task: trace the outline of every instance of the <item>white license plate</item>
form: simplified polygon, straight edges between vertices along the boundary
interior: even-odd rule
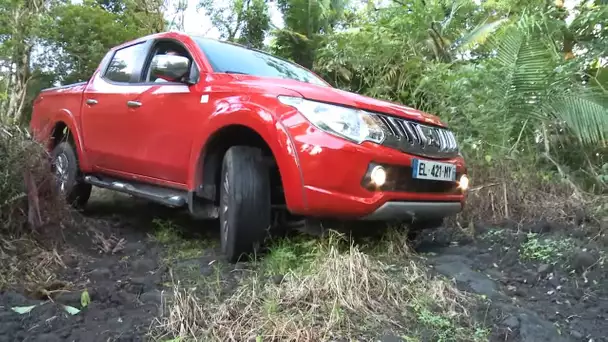
[[[456,167],[454,164],[431,161],[427,160],[413,159],[412,164],[412,177],[416,179],[436,180],[441,181],[456,181]]]

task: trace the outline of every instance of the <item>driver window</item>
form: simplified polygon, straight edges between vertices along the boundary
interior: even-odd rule
[[[170,41],[162,41],[157,43],[153,50],[153,54],[147,69],[144,82],[160,83],[165,82],[182,82],[184,78],[188,76],[192,62],[192,58],[184,47],[178,44]]]

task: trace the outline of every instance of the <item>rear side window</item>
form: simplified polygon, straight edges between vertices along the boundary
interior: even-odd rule
[[[104,76],[108,80],[116,82],[126,83],[130,82],[138,62],[137,60],[145,46],[143,42],[138,44],[129,46],[116,51],[112,59],[109,64]]]

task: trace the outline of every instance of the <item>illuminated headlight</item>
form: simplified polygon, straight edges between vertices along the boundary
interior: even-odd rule
[[[320,129],[327,132],[347,139],[357,143],[361,143],[365,141],[371,141],[379,144],[384,141],[386,128],[382,122],[373,114],[355,109],[313,101],[307,100],[299,97],[283,96],[277,97],[281,103],[294,107],[314,125]]]
[[[459,181],[458,182],[458,187],[464,191],[466,191],[469,187],[469,180],[467,175],[465,174],[461,176]]]

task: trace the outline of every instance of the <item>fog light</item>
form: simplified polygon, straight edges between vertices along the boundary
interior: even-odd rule
[[[374,167],[370,175],[371,180],[376,186],[381,187],[386,181],[386,173],[385,169],[381,166],[378,166]]]
[[[466,174],[461,176],[459,181],[458,184],[459,188],[465,191],[468,189],[469,185],[469,180],[467,175]]]

